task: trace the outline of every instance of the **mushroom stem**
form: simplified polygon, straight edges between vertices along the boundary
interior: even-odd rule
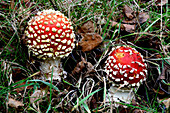
[[[42,62],[41,61],[40,69],[45,76],[46,78],[46,80],[51,80],[51,75],[52,77],[53,75],[52,80],[56,80],[61,81],[61,76],[63,76],[67,74],[68,73],[64,71],[62,67],[61,58],[57,58],[53,59],[54,58],[49,58],[47,59]]]
[[[114,86],[111,86],[108,90],[108,94],[106,96],[106,102],[111,102],[109,101],[118,102],[126,102],[127,104],[131,103],[132,99],[134,99],[134,93],[132,88],[130,89],[124,88],[120,88],[120,89]],[[115,104],[114,102],[114,106],[117,107],[120,105],[116,103]],[[122,107],[127,107],[125,106],[124,106]]]
[[[72,51],[74,49],[75,45],[74,43],[75,39],[75,35],[71,23],[67,17],[59,11],[51,10],[53,9],[47,9],[49,10],[44,10],[37,13],[33,18],[29,20],[28,25],[25,31],[25,33],[28,39],[27,44],[29,51],[33,51],[33,55],[37,56],[38,59],[42,59],[44,60],[41,64],[40,68],[42,72],[46,77],[47,80],[52,80],[50,79],[61,81],[61,76],[62,76],[67,73],[63,70],[61,62],[61,58],[67,57]]]

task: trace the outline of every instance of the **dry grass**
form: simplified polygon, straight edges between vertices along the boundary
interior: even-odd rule
[[[86,0],[82,1],[78,0],[51,0],[52,2],[44,0],[36,0],[34,1],[24,0],[17,2],[13,1],[4,1],[0,3],[0,61],[1,66],[0,75],[0,112],[90,112],[164,112],[168,112],[168,107],[167,109],[163,101],[169,98],[170,64],[170,55],[169,51],[170,47],[169,34],[169,20],[168,3],[162,6],[156,5],[158,4],[151,1],[139,2],[133,0],[121,2],[123,1],[105,0],[101,1],[97,0]],[[103,42],[96,48],[90,51],[82,52],[80,47],[76,47],[68,58],[63,59],[64,70],[68,72],[67,78],[63,78],[61,84],[55,81],[51,82],[41,80],[41,74],[39,70],[39,61],[31,54],[29,54],[26,46],[26,38],[24,33],[28,20],[39,11],[45,9],[50,9],[48,8],[57,9],[64,13],[72,22],[76,34],[77,42],[81,41],[81,37],[78,31],[84,23],[90,20],[94,23],[95,32],[102,36]],[[115,108],[110,104],[105,104],[105,97],[107,93],[107,90],[111,85],[106,78],[106,74],[104,71],[104,63],[112,46],[117,46],[120,45],[130,45],[136,48],[144,57],[148,66],[148,72],[147,81],[139,87],[139,90],[135,92],[136,100],[132,104],[118,103],[121,105],[127,105],[126,109],[121,106],[119,108]],[[126,27],[124,31],[121,26],[126,18],[123,13],[123,5],[127,5],[137,12],[147,12],[149,15],[149,19],[145,22],[141,24],[139,20],[135,25],[137,29],[132,32],[127,32]],[[43,95],[37,97],[36,100],[31,98],[33,93],[35,93]],[[15,100],[13,106],[8,100],[11,98]],[[114,20],[118,23],[117,27],[112,25]],[[75,67],[80,71],[74,71]]]

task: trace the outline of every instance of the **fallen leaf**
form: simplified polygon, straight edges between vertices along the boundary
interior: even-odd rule
[[[168,110],[169,106],[170,108],[170,98],[166,99],[163,101],[163,102]]]
[[[170,108],[170,98],[166,98],[168,99],[158,99],[158,101],[163,103],[167,109]]]
[[[127,24],[121,24],[120,27],[121,30],[123,31],[132,32],[130,33],[134,32],[135,28],[135,25]],[[116,28],[119,28],[119,23],[114,21],[112,21],[112,25],[113,27],[116,26]]]
[[[74,69],[72,73],[72,74],[76,75],[74,74],[78,74],[81,73],[85,68],[85,72],[88,73],[93,71],[93,65],[89,62],[87,62],[84,58],[80,58],[83,60],[79,62]]]
[[[123,25],[125,29],[125,31],[130,32],[131,33],[135,31],[135,25],[125,24],[123,24]]]
[[[10,107],[18,108],[20,106],[24,106],[24,104],[22,102],[15,100],[11,98],[10,97],[7,103]]]
[[[129,6],[125,5],[123,9],[123,11],[127,18],[131,20],[132,18],[133,20],[134,15],[133,17],[133,12],[134,12]]]
[[[99,45],[102,41],[102,38],[99,34],[95,33],[81,33],[82,38],[83,37],[79,43],[79,44],[82,48],[82,50],[83,52],[92,50],[93,49]]]
[[[116,26],[116,28],[119,28],[119,23],[114,21],[112,21],[112,25],[113,27]],[[125,26],[121,24],[120,27],[121,30],[125,30]]]
[[[139,23],[143,23],[147,21],[149,19],[149,15],[148,14],[144,12],[140,12],[138,16],[138,19]]]
[[[149,15],[147,13],[143,12],[139,12],[139,15],[138,13],[137,18],[133,18],[132,20],[123,20],[122,23],[129,24],[136,24],[140,23],[141,24],[145,22],[149,19]]]
[[[82,48],[82,50],[83,52],[92,50],[93,49],[99,45],[102,41],[102,38],[99,34],[95,33],[94,32],[94,25],[92,21],[86,21],[88,22],[84,23],[78,31],[78,34],[79,32],[82,37],[83,37],[79,43],[79,44]]]
[[[88,21],[82,25],[78,32],[81,33],[94,33],[94,25],[92,21]]]
[[[127,24],[136,24],[137,23],[136,18],[131,19],[133,20],[122,20],[122,23]]]
[[[30,100],[31,103],[34,103],[37,99],[41,99],[37,101],[37,103],[41,102],[43,97],[45,96],[45,90],[35,90],[35,92],[31,95]]]

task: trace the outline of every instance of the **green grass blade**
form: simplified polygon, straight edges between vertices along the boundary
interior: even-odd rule
[[[57,91],[60,91],[57,87],[52,84],[48,82],[47,82],[40,80],[36,79],[34,80],[27,80],[30,82],[41,82],[45,84],[50,87],[51,86],[53,86],[51,87]]]
[[[79,101],[78,105],[77,104],[73,107],[71,111],[75,111],[73,110],[78,107],[80,104],[81,106],[84,102],[86,100],[91,96],[99,91],[103,89],[104,88],[100,89],[99,89],[95,91],[94,91],[88,95],[83,99]]]

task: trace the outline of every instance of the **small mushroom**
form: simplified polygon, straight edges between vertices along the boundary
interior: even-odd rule
[[[111,83],[112,81],[112,86],[110,87],[109,92],[107,96],[107,99],[111,99],[111,100],[116,102],[120,102],[120,100],[125,102],[130,103],[132,99],[133,95],[131,92],[133,92],[132,89],[132,88],[139,87],[142,82],[146,80],[147,70],[146,71],[147,66],[143,57],[136,49],[126,46],[117,46],[116,48],[112,48],[112,50],[109,54],[108,58],[105,63],[106,64],[105,69],[108,78]]]
[[[63,70],[61,62],[60,63],[61,58],[67,57],[72,51],[75,45],[74,43],[75,39],[75,35],[71,23],[67,17],[59,11],[55,11],[55,10],[50,9],[48,10],[44,10],[40,12],[36,13],[38,14],[32,18],[28,23],[28,25],[25,31],[25,33],[28,38],[27,44],[28,48],[28,50],[33,52],[33,55],[37,56],[37,58],[45,60],[41,63],[41,64],[40,68],[45,75],[47,80],[51,80],[51,75],[53,72],[53,79],[56,80],[61,80],[61,75],[66,72]]]

